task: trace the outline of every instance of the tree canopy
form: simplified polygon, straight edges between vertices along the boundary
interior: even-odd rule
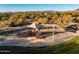
[[[79,12],[77,11],[68,11],[62,12],[50,11],[52,12],[48,11],[30,11],[28,12],[1,12],[0,15],[0,27],[4,27],[9,26],[7,27],[14,26],[22,26],[27,23],[26,20],[30,19],[30,21],[37,21],[39,23],[43,24],[54,23],[59,25],[63,27],[67,26],[69,23],[79,23]]]

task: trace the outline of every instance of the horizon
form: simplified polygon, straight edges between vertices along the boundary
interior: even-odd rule
[[[19,12],[32,11],[69,11],[74,10],[79,8],[79,4],[0,4],[0,12]]]

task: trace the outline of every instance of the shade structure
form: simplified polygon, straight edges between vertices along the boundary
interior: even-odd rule
[[[34,22],[30,25],[26,27],[37,29],[35,30],[39,30],[42,26],[43,27],[42,25],[38,24],[35,22]]]

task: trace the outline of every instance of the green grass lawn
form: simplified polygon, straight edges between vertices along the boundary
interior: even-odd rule
[[[3,47],[5,46],[1,47],[0,46],[0,51],[3,50],[3,51],[7,50],[11,52],[0,52],[1,53],[10,53],[17,54],[21,53],[26,54],[69,54],[67,53],[71,54],[74,53],[75,54],[79,53],[79,36],[77,36],[72,39],[68,41],[58,45],[51,46],[37,47],[23,47],[17,46],[15,47],[11,46],[7,46]]]

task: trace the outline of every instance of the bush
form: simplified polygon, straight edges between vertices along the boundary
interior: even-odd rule
[[[35,35],[37,38],[42,38],[41,33],[41,31],[37,31]]]

